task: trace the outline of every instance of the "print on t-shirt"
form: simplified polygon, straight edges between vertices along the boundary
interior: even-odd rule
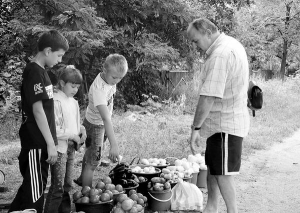
[[[54,98],[53,97],[53,86],[51,85],[47,86],[45,88],[49,98],[50,99]]]
[[[35,95],[37,95],[41,93],[43,93],[43,89],[42,88],[41,83],[36,84],[34,85],[34,89]]]

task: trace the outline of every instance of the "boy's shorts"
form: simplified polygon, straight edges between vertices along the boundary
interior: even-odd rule
[[[87,137],[85,143],[87,149],[86,152],[86,163],[89,163],[90,165],[97,166],[101,163],[100,162],[103,150],[104,135],[105,131],[104,125],[96,125],[92,124],[86,119],[84,119],[83,124],[86,130]]]
[[[206,145],[205,158],[206,165],[208,166],[211,175],[235,175],[239,174],[240,167],[241,163],[242,145],[243,138],[225,133],[216,133],[207,139]]]

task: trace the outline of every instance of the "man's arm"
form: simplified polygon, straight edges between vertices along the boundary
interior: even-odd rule
[[[207,117],[209,113],[210,112],[216,98],[216,97],[200,95],[197,106],[196,111],[194,118],[193,125],[196,127],[201,127],[203,123]],[[190,140],[190,144],[192,152],[195,154],[195,150],[194,146],[199,139],[200,141],[200,131],[198,130],[194,130],[192,129]]]
[[[97,108],[99,112],[104,123],[104,127],[108,138],[110,143],[110,149],[109,158],[112,162],[116,162],[119,158],[119,148],[115,137],[112,123],[110,114],[108,109],[106,105],[98,105]]]
[[[38,101],[33,104],[33,114],[37,123],[38,126],[47,144],[48,159],[46,161],[51,164],[53,164],[56,162],[57,158],[57,151],[55,145],[47,120],[42,104],[42,101]]]
[[[193,125],[197,127],[201,127],[204,121],[207,117],[209,113],[210,112],[214,102],[216,98],[217,97],[207,96],[200,95],[197,106],[196,111],[194,118]]]

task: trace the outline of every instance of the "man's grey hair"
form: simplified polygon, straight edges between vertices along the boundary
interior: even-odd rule
[[[212,33],[216,33],[218,31],[218,27],[213,23],[207,19],[203,18],[197,18],[199,19],[195,19],[192,23],[191,21],[191,26],[195,28],[198,31],[203,34],[205,33],[205,31],[209,29]]]

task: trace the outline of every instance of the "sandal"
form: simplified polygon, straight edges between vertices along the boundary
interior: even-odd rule
[[[81,181],[80,182],[78,178],[73,180],[75,184],[76,183],[78,186],[82,186],[82,182]]]

